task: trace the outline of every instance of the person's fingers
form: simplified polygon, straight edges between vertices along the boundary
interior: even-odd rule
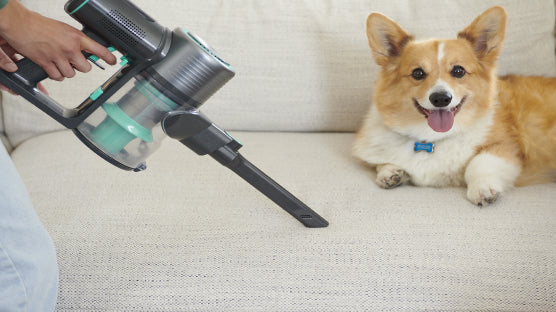
[[[91,53],[101,58],[107,63],[111,65],[115,65],[117,61],[115,56],[105,47],[86,36],[84,36],[81,41],[81,50]]]
[[[0,49],[0,68],[1,68],[6,71],[10,72],[14,72],[17,71],[18,67],[17,66],[14,62],[11,57],[7,55],[3,49]]]
[[[37,64],[42,67],[51,79],[58,81],[62,81],[64,79],[64,75],[60,72],[56,64],[52,63],[47,63],[43,64]]]
[[[6,44],[0,47],[5,53],[5,54],[9,56],[13,62],[17,62],[20,58],[18,58],[18,54],[16,50],[11,46],[8,44]]]
[[[89,72],[92,68],[91,64],[87,61],[85,57],[83,56],[84,57],[79,57],[76,61],[76,59],[70,61],[74,68],[79,71],[84,73]]]
[[[41,83],[40,82],[37,86],[39,90],[46,94],[47,95],[49,95],[49,93],[45,86]]]
[[[71,78],[75,76],[75,71],[71,64],[65,59],[61,59],[55,61],[56,66],[63,77]]]

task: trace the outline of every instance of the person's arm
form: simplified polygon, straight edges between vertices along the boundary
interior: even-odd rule
[[[83,72],[91,71],[91,65],[80,51],[85,51],[96,55],[111,65],[116,63],[116,57],[104,47],[91,39],[77,29],[65,23],[45,17],[35,12],[29,10],[16,0],[0,0],[0,68],[12,72],[18,69],[14,63],[16,52],[30,59],[45,70],[51,79],[60,81],[65,77],[72,78],[75,74],[74,69]]]

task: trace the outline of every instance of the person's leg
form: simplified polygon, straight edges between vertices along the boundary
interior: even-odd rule
[[[41,311],[54,311],[56,303],[58,287],[58,269],[54,247],[51,239],[41,223],[34,209],[28,193],[23,183],[3,145],[0,142],[0,311],[26,311],[30,312]]]

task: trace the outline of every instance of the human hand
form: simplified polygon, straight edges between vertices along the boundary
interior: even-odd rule
[[[0,68],[10,72],[13,72],[17,70],[17,66],[13,62],[18,60],[17,56],[17,52],[0,36]],[[18,95],[17,94],[4,85],[0,83],[0,90],[8,92],[14,95]],[[46,94],[48,94],[47,90],[42,83],[39,83],[37,87],[41,91]]]
[[[15,71],[17,67],[14,62],[16,53],[25,56],[44,69],[51,79],[61,81],[66,77],[70,78],[75,76],[75,70],[87,72],[91,70],[92,66],[83,55],[81,51],[85,51],[96,55],[111,65],[116,64],[116,58],[110,51],[70,25],[43,16],[35,12],[28,10],[16,0],[11,0],[0,12],[0,35],[5,41],[0,52],[0,68],[9,71]]]

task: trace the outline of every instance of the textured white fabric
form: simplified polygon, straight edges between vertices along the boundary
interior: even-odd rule
[[[58,311],[334,311],[556,311],[556,183],[511,190],[488,208],[478,209],[465,199],[465,190],[404,187],[388,191],[377,188],[371,180],[372,173],[349,157],[353,134],[231,133],[245,144],[242,154],[328,220],[331,225],[325,229],[307,229],[228,170],[209,157],[199,157],[176,141],[167,140],[151,159],[146,172],[130,173],[115,169],[92,153],[68,132],[43,135],[25,142],[14,151],[13,158],[30,192],[39,215],[52,236],[57,248],[61,275]]]
[[[370,11],[380,11],[394,19],[419,39],[434,36],[452,38],[486,8],[498,4],[504,5],[509,15],[508,35],[500,61],[501,73],[556,74],[553,31],[554,27],[554,2],[550,0],[471,0],[467,1],[407,0],[353,0],[345,1],[323,0],[254,1],[250,0],[164,1],[135,0],[134,2],[168,28],[185,27],[203,38],[221,54],[237,71],[237,76],[201,108],[225,129],[304,131],[352,131],[356,129],[368,107],[377,70],[368,47],[365,32],[365,20]],[[58,125],[23,100],[11,97],[6,100],[6,125],[9,136],[14,145],[37,133],[57,129]],[[94,73],[62,83],[47,83],[52,95],[65,105],[75,107],[108,77],[95,68]],[[78,26],[62,9],[65,0],[34,1],[22,0],[25,4],[46,15],[63,20]]]

